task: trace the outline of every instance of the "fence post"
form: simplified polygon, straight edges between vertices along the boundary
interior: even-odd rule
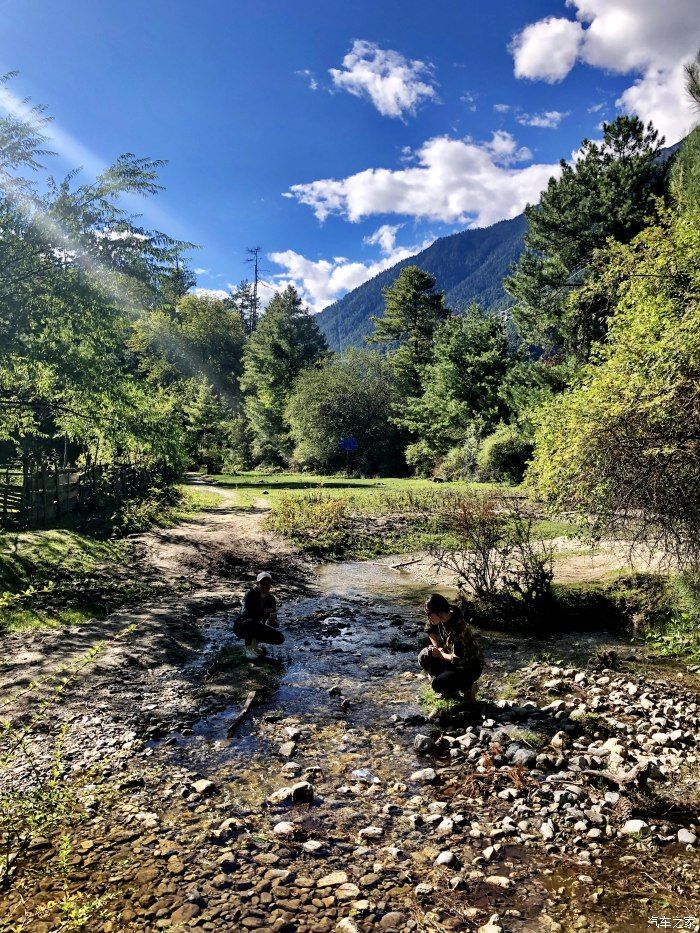
[[[48,519],[48,507],[47,473],[45,461],[42,460],[41,472],[42,490],[43,518],[43,524],[46,524]]]
[[[9,483],[9,464],[6,469],[5,476],[5,480],[3,500],[3,527],[7,528],[8,505]]]
[[[60,490],[60,477],[58,465],[58,461],[56,459],[54,462],[55,496],[56,496],[55,515],[56,519],[59,520],[61,515]]]

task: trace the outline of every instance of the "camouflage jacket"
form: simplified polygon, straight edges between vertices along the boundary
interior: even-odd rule
[[[483,663],[484,657],[481,645],[476,635],[466,621],[462,610],[457,606],[452,606],[452,613],[450,619],[445,622],[440,621],[435,623],[428,622],[426,632],[436,638],[443,650],[455,655],[454,664],[458,666],[465,666],[473,662]]]

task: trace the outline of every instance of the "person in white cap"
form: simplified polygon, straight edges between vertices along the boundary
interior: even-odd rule
[[[272,578],[270,572],[262,571],[256,576],[256,584],[246,594],[243,600],[241,611],[234,623],[234,633],[239,637],[245,639],[245,656],[252,660],[264,655],[264,649],[260,648],[258,643],[281,644],[286,640],[278,628],[276,599],[271,592]]]

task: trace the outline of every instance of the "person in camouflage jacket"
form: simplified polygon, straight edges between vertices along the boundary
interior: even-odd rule
[[[484,658],[480,643],[465,618],[460,606],[450,604],[443,595],[435,593],[430,596],[425,605],[426,629],[430,644],[420,652],[418,659],[421,666],[430,676],[432,689],[441,696],[453,696],[459,693],[465,693],[469,699],[475,699],[475,685],[483,670]]]

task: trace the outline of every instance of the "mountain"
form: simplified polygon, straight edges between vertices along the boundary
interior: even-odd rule
[[[382,290],[393,282],[402,268],[408,265],[416,265],[435,276],[438,289],[445,292],[447,305],[458,312],[475,301],[487,310],[497,310],[511,303],[503,288],[502,281],[522,253],[526,222],[523,213],[513,219],[499,222],[489,227],[463,231],[437,240],[426,249],[386,270],[364,283],[318,314],[315,319],[332,349],[340,352],[349,346],[360,346],[373,329],[372,316],[383,314]]]
[[[350,346],[361,346],[373,329],[372,316],[380,316],[383,312],[382,290],[393,282],[402,268],[408,265],[416,265],[435,276],[438,289],[445,292],[447,306],[458,312],[474,301],[487,311],[500,310],[512,302],[503,289],[503,280],[523,251],[526,220],[523,213],[511,220],[501,221],[489,227],[469,230],[438,239],[430,247],[400,262],[364,283],[318,314],[316,320],[331,349],[341,351]],[[682,145],[682,141],[661,150],[657,158],[663,162],[669,161]]]

